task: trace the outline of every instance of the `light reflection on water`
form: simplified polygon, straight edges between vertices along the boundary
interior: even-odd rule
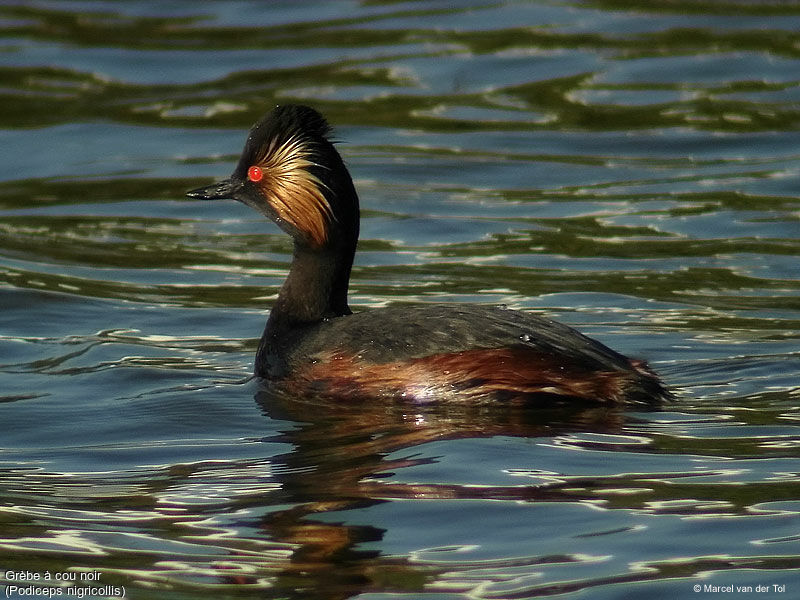
[[[566,595],[618,598],[624,585],[653,596],[687,597],[695,585],[797,585],[797,554],[798,334],[798,7],[791,4],[696,3],[675,8],[648,3],[570,2],[421,3],[405,2],[151,4],[138,2],[15,3],[0,7],[2,33],[0,143],[10,149],[0,167],[0,559],[4,569],[59,572],[90,569],[142,597],[407,598],[521,598]],[[249,376],[259,333],[292,256],[289,240],[243,205],[185,201],[184,191],[230,173],[250,123],[278,101],[317,105],[332,121],[363,201],[362,236],[350,293],[354,306],[434,301],[503,303],[562,319],[627,354],[646,357],[679,393],[679,402],[653,413],[594,408],[532,412],[498,407],[325,407],[263,394]],[[772,589],[758,597],[789,597]]]

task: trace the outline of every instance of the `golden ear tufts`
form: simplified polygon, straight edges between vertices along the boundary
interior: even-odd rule
[[[307,167],[318,165],[309,159],[312,154],[307,141],[298,136],[293,136],[281,142],[273,140],[252,167],[259,169],[259,179],[255,182],[276,212],[278,217],[306,235],[307,239],[313,247],[322,247],[328,240],[329,226],[334,217],[331,206],[323,191],[324,185]]]

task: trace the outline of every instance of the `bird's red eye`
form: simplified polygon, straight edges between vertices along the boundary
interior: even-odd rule
[[[263,171],[260,167],[256,166],[250,166],[247,172],[247,176],[249,180],[253,182],[257,182],[261,180],[264,175]]]

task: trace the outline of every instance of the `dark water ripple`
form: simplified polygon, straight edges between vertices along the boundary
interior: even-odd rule
[[[695,597],[694,585],[769,587],[736,596],[787,599],[798,592],[800,332],[800,150],[800,5],[796,2],[479,1],[247,2],[162,3],[139,1],[4,2],[0,19],[0,250],[0,578],[8,591],[10,571],[93,572],[137,598],[388,598]],[[498,407],[328,407],[264,395],[248,377],[260,330],[292,257],[290,241],[243,206],[187,201],[182,193],[231,171],[248,126],[272,104],[311,102],[333,122],[363,202],[362,236],[350,294],[358,307],[443,300],[502,303],[560,318],[630,355],[646,357],[680,395],[678,403],[653,412],[578,408],[531,412]]]

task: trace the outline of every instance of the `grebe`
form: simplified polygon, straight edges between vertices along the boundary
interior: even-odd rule
[[[481,305],[434,304],[373,309],[353,314],[347,303],[348,285],[359,233],[359,201],[350,175],[332,141],[330,126],[322,115],[308,106],[286,105],[277,107],[251,128],[239,162],[230,178],[186,193],[191,199],[236,199],[270,218],[294,239],[293,261],[270,314],[256,355],[255,374],[291,393],[344,401],[395,398],[421,403],[439,401],[501,401],[545,404],[557,401],[583,401],[610,404],[633,403],[655,404],[672,396],[643,361],[628,358],[562,324],[524,312]]]

